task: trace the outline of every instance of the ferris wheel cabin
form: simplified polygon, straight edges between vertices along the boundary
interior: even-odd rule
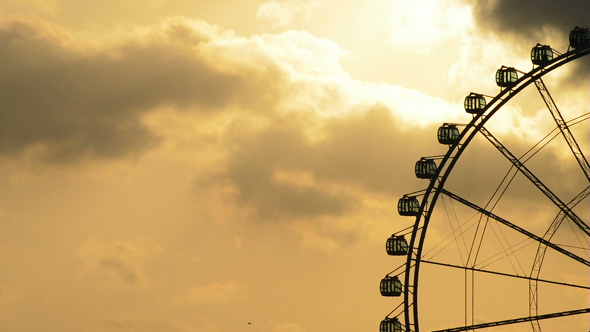
[[[437,166],[434,160],[426,158],[421,158],[420,160],[416,162],[415,167],[415,173],[417,178],[424,179],[431,179],[435,177],[437,172]]]
[[[549,45],[545,45],[537,44],[531,51],[531,59],[533,64],[536,65],[545,65],[549,63],[553,60],[554,56],[553,50]]]
[[[388,255],[397,256],[403,256],[407,255],[408,251],[408,244],[406,240],[404,235],[396,236],[397,235],[392,235],[386,242],[386,250],[388,254]]]
[[[398,213],[402,216],[418,216],[420,213],[420,204],[415,196],[405,196],[398,200]]]
[[[456,125],[448,124],[444,124],[444,125],[438,128],[437,136],[439,144],[443,144],[448,145],[457,143],[459,140],[460,133]]]
[[[381,320],[379,332],[402,332],[402,326],[398,319],[396,318],[386,318],[386,319],[382,321]]]
[[[570,42],[570,46],[575,49],[582,48],[590,47],[590,30],[586,28],[575,27],[570,33],[569,38]]]
[[[466,112],[472,114],[482,114],[486,106],[486,101],[483,95],[481,94],[471,93],[465,97],[464,103],[464,107]]]
[[[402,289],[402,284],[398,277],[397,276],[393,277],[389,276],[386,276],[385,278],[381,280],[380,285],[380,291],[382,296],[391,297],[398,297],[401,295]]]
[[[518,79],[518,75],[516,69],[512,67],[508,67],[502,66],[501,68],[497,70],[496,75],[496,82],[499,87],[508,88],[509,88],[513,87]]]

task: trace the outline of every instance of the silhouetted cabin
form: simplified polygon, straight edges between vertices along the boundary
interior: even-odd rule
[[[486,106],[486,101],[482,94],[477,94],[472,92],[467,96],[465,97],[464,106],[466,112],[472,114],[482,114]]]
[[[420,212],[420,204],[415,196],[405,196],[401,198],[400,198],[398,202],[398,213],[402,216],[418,216]]]
[[[393,297],[397,297],[401,295],[402,289],[402,284],[398,277],[397,276],[393,277],[389,276],[386,276],[385,278],[381,280],[380,285],[380,291],[382,296]]]
[[[549,45],[545,45],[537,44],[536,46],[532,48],[531,53],[531,59],[533,64],[536,65],[545,65],[549,63],[553,60],[554,55],[553,50]]]
[[[417,178],[424,179],[430,179],[435,177],[436,176],[437,168],[436,163],[431,159],[425,158],[421,158],[420,160],[416,162],[415,167],[415,174]]]
[[[387,239],[386,244],[386,250],[388,254],[388,255],[397,256],[402,256],[407,255],[408,251],[408,244],[406,240],[404,235],[396,236],[397,235],[392,235],[391,237]]]
[[[444,124],[444,125],[438,128],[437,139],[438,137],[438,142],[441,144],[446,144],[448,145],[457,143],[459,140],[460,133],[456,125],[448,124]]]
[[[590,30],[586,28],[581,28],[576,26],[570,33],[569,38],[570,42],[570,46],[575,49],[582,48],[590,47]]]
[[[386,318],[386,319],[382,321],[381,320],[379,332],[402,332],[402,326],[398,319],[396,318]]]
[[[508,67],[502,66],[501,68],[497,70],[496,75],[496,82],[499,87],[508,88],[509,88],[513,87],[518,79],[518,77],[516,69],[512,67]]]

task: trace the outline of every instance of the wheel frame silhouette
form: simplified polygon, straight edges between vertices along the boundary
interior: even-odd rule
[[[458,133],[458,137],[448,137],[439,133],[439,142],[448,144],[449,148],[444,156],[434,157],[440,162],[432,169],[432,158],[421,158],[416,165],[416,177],[430,179],[428,187],[422,191],[406,195],[398,202],[399,215],[415,216],[416,220],[410,231],[403,230],[393,235],[388,241],[388,247],[405,239],[400,234],[411,235],[406,254],[406,263],[386,276],[397,273],[396,277],[403,275],[403,290],[400,294],[404,301],[381,322],[380,332],[416,332],[420,331],[419,310],[419,278],[425,239],[432,216],[441,195],[453,196],[443,188],[456,164],[473,139],[478,135],[482,134],[492,142],[495,138],[483,127],[505,104],[527,87],[534,83],[543,86],[542,77],[565,64],[590,54],[590,45],[570,47],[569,51],[541,62],[530,71],[515,79],[510,72],[503,80],[502,74],[514,69],[503,66],[497,73],[498,85],[503,89],[494,97],[481,108],[473,114],[472,120]],[[538,315],[535,301],[538,272],[536,278],[529,279],[530,287],[536,287],[532,292],[530,316],[480,324],[474,324],[451,328],[439,331],[471,331],[475,329],[526,322],[531,322],[533,331],[540,332],[539,320],[572,315],[590,312],[590,308],[542,315]],[[540,245],[535,260],[539,270],[542,263],[547,245],[556,249],[550,240],[557,227],[552,224],[543,237],[524,233],[529,236],[535,236]],[[557,198],[556,204],[565,217],[574,217],[568,206]],[[587,222],[579,221],[583,231],[589,234]],[[487,213],[487,217],[499,218],[483,208],[480,213]],[[526,167],[521,162],[524,172],[515,161],[515,165],[520,171],[526,173]],[[483,95],[471,94],[474,100]],[[416,196],[422,196],[422,202],[417,202]],[[396,296],[384,293],[382,284],[382,296]],[[549,197],[552,193],[547,188]],[[517,225],[508,226],[518,228]],[[528,232],[522,229],[517,231]],[[507,84],[501,85],[501,81]],[[508,156],[510,151],[506,149]]]

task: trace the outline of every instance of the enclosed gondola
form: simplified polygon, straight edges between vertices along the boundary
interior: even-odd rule
[[[390,276],[386,276],[385,278],[381,280],[380,285],[380,291],[382,296],[391,297],[397,297],[401,295],[402,289],[402,284],[398,277],[396,276],[392,277]]]
[[[404,235],[396,236],[395,234],[386,240],[386,250],[388,255],[397,256],[402,256],[407,255],[408,251],[408,244],[406,239]]]
[[[444,124],[444,125],[438,128],[437,137],[440,144],[450,145],[455,144],[459,141],[460,132],[456,125],[450,124]]]
[[[465,97],[464,106],[466,112],[472,114],[482,114],[486,106],[486,100],[482,94],[472,93]]]
[[[518,75],[516,69],[512,67],[508,67],[502,66],[501,68],[497,70],[496,75],[496,82],[499,87],[508,88],[509,88],[513,87],[518,79]]]
[[[534,65],[545,65],[549,63],[553,60],[554,56],[554,54],[553,50],[549,45],[545,45],[537,44],[536,46],[532,48],[531,53],[531,60]]]
[[[382,321],[381,320],[379,332],[402,332],[402,326],[398,319],[399,318],[393,317],[395,318],[387,318]]]
[[[435,177],[437,172],[437,166],[433,159],[425,158],[421,158],[420,160],[416,162],[415,167],[415,174],[417,178],[424,179],[431,179]]]
[[[569,37],[570,45],[572,48],[576,49],[590,47],[590,30],[586,28],[575,27],[570,33]]]
[[[404,196],[398,200],[398,213],[402,216],[418,216],[420,212],[420,204],[416,197],[414,196]]]

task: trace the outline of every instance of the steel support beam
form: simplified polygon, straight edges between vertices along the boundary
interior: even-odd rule
[[[568,217],[588,236],[590,236],[590,227],[583,221],[556,195],[541,181],[517,158],[498,140],[485,128],[481,127],[479,131],[525,176],[536,186]]]
[[[514,324],[525,322],[529,322],[535,320],[540,320],[582,314],[590,312],[590,308],[583,309],[547,314],[530,317],[526,317],[486,323],[454,328],[432,331],[435,332],[454,332],[467,331],[491,327]]]
[[[555,250],[585,265],[590,266],[590,262],[542,238],[526,230],[521,227],[514,224],[509,221],[502,218],[489,211],[454,194],[444,189],[441,189],[441,192],[451,198],[503,224]]]
[[[590,165],[570,130],[569,127],[561,114],[542,79],[540,77],[534,82],[545,103],[567,143],[588,180],[590,183]]]

